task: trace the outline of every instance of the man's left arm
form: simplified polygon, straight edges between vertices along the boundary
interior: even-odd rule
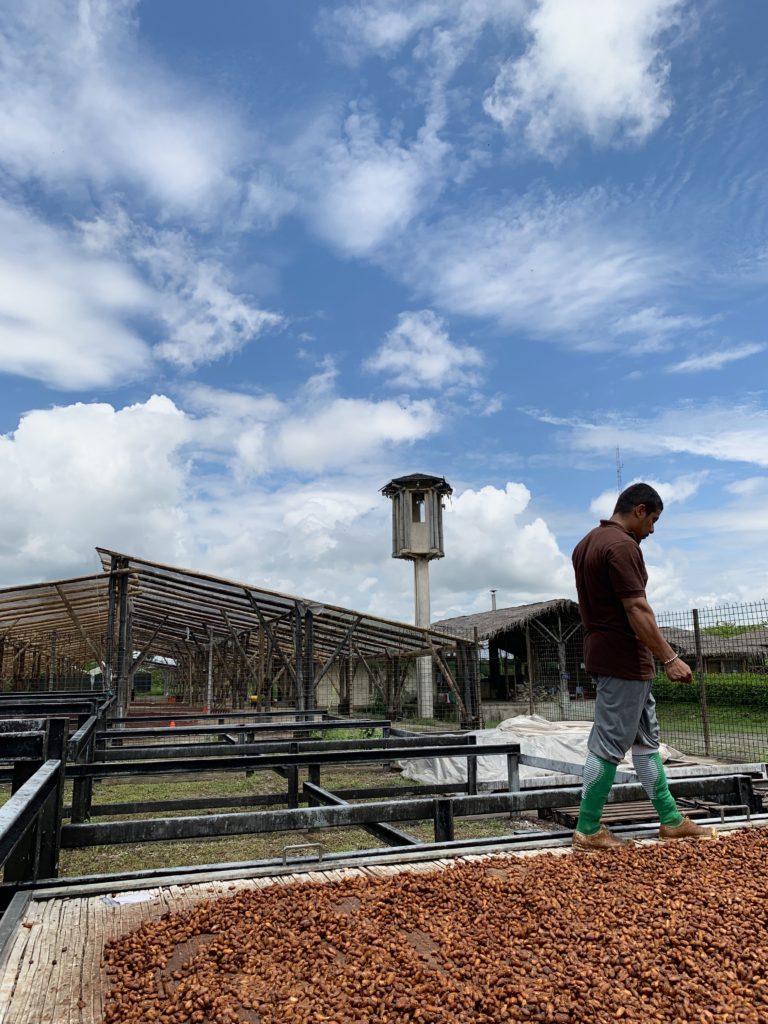
[[[669,679],[678,682],[692,682],[692,672],[690,668],[676,653],[666,640],[660,630],[653,611],[645,596],[634,596],[621,599],[631,627],[638,639],[645,644],[662,664]]]

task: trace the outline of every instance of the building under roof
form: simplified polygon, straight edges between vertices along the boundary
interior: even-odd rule
[[[531,701],[556,697],[565,704],[576,692],[576,687],[588,684],[589,680],[582,667],[583,630],[576,602],[563,598],[546,601],[486,611],[437,621],[432,624],[434,629],[459,637],[488,642],[489,672],[487,680],[483,680],[483,700],[511,700],[521,692]]]
[[[250,691],[268,699],[276,676],[301,709],[314,707],[317,685],[332,666],[344,661],[440,656],[442,650],[473,646],[462,638],[357,611],[161,563],[97,547],[102,573],[0,590],[0,677],[14,689],[45,688],[72,679],[82,681],[84,671],[95,663],[102,667],[105,683],[117,690],[120,709],[128,708],[133,675],[147,659],[163,658],[176,667],[176,685],[186,697],[201,699],[209,708],[238,705]],[[452,680],[460,694],[467,681]]]

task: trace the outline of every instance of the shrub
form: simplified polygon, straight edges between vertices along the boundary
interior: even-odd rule
[[[768,708],[768,677],[746,673],[735,673],[726,675],[709,673],[705,675],[706,698],[709,705],[716,706],[727,706],[750,705]],[[658,702],[693,704],[700,704],[700,689],[698,684],[689,685],[672,682],[660,674],[654,682],[653,692]]]

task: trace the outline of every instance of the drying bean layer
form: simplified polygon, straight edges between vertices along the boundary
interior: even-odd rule
[[[403,873],[384,879],[356,877],[330,883],[277,884],[210,902],[149,924],[105,947],[105,960],[112,984],[104,1024],[242,1024],[495,1024],[506,1021],[588,1024],[639,1021],[655,1024],[764,1024],[768,1019],[768,828],[739,831],[712,841],[645,846],[574,856],[549,855],[464,862],[430,873]]]

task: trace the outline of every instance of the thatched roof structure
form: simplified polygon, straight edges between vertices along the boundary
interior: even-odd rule
[[[724,636],[703,631],[701,635],[701,647],[702,655],[707,658],[762,658],[768,656],[768,628],[760,625],[731,636]],[[696,653],[695,637],[693,630],[662,626],[661,631],[674,650],[684,657],[695,657]]]
[[[563,615],[569,618],[578,618],[578,605],[572,600],[563,598],[493,610],[441,620],[433,623],[432,628],[441,632],[472,639],[476,628],[479,640],[489,640],[499,635],[523,628],[531,622],[549,615]]]

